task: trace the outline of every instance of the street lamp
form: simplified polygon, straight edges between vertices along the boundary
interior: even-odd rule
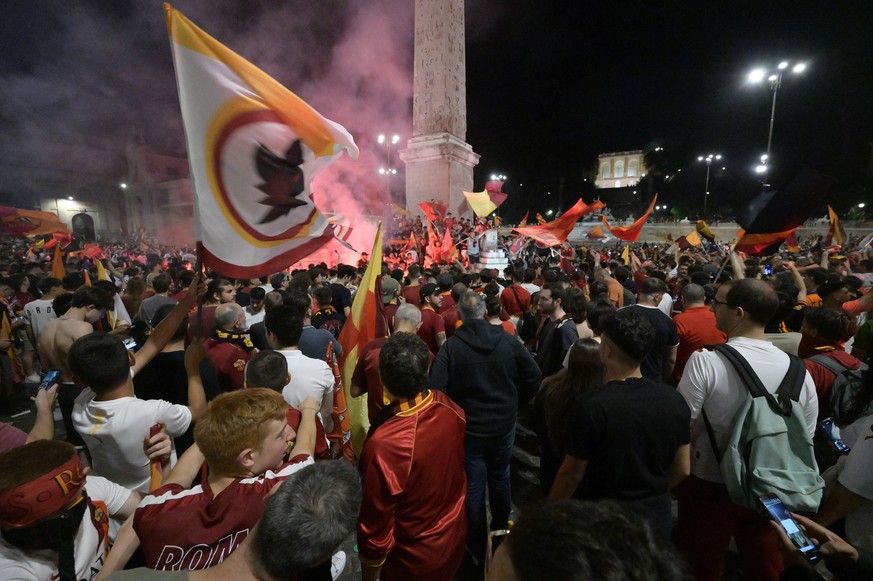
[[[721,160],[723,155],[717,154],[709,154],[706,156],[699,156],[697,161],[706,162],[706,171],[705,192],[703,212],[702,219],[706,219],[708,197],[710,192],[709,191],[710,168],[713,160]]]
[[[778,90],[781,86],[783,74],[790,66],[789,61],[781,61],[775,69],[768,70],[763,68],[758,68],[751,71],[748,76],[748,80],[752,83],[758,83],[762,81],[766,78],[770,83],[770,87],[772,92],[772,101],[766,155],[766,159],[762,159],[762,163],[763,169],[756,169],[757,173],[767,173],[767,164],[770,158],[772,140],[775,116],[776,101]],[[802,73],[806,68],[806,63],[795,63],[791,70],[796,74]]]
[[[386,176],[386,190],[388,199],[393,202],[391,194],[391,176],[396,174],[397,170],[391,167],[392,166],[391,155],[391,148],[399,142],[400,138],[399,134],[394,134],[389,138],[384,134],[379,134],[377,139],[378,143],[386,147],[386,151],[387,167],[379,169],[379,173]]]

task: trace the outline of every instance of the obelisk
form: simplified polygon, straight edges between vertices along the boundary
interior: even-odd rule
[[[480,158],[466,142],[466,84],[464,0],[416,0],[415,11],[414,77],[413,84],[413,133],[406,149],[399,152],[401,158],[406,164],[406,190],[407,208],[414,214],[420,214],[419,203],[434,199],[445,204],[455,217],[470,212],[462,191],[473,191],[473,168]]]

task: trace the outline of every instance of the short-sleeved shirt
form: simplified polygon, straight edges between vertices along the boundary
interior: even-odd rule
[[[873,551],[873,472],[870,467],[873,463],[873,416],[868,416],[857,419],[853,426],[858,433],[858,437],[852,442],[847,442],[851,447],[851,451],[845,459],[838,478],[839,483],[851,492],[860,496],[866,500],[855,511],[846,517],[846,540],[858,547]]]
[[[632,309],[646,318],[654,328],[656,333],[656,344],[641,363],[641,369],[643,376],[658,382],[668,379],[663,377],[663,363],[665,350],[678,346],[679,341],[676,324],[671,318],[655,307],[637,304],[625,308]]]
[[[331,369],[324,360],[307,357],[299,350],[279,350],[286,359],[291,380],[284,388],[282,392],[283,397],[289,405],[298,408],[301,402],[309,396],[313,396],[321,407],[324,396],[334,388],[335,378]]]
[[[531,295],[522,285],[514,284],[505,289],[501,294],[499,298],[500,304],[506,311],[511,316],[517,317],[530,309]]]
[[[105,529],[101,521],[107,518],[103,510],[110,516],[116,515],[124,506],[130,497],[131,491],[104,478],[87,475],[85,488],[91,503],[78,528],[74,542],[76,579],[93,579],[102,567],[106,556],[106,549],[112,540],[113,530],[110,526],[108,542],[104,534]],[[0,536],[0,579],[9,580],[39,580],[58,579],[57,552],[50,550],[25,552],[7,543]]]
[[[643,378],[630,378],[623,381],[611,381],[598,390],[584,394],[577,399],[572,414],[573,436],[567,444],[567,454],[589,462],[584,477],[577,493],[578,497],[589,499],[611,498],[621,500],[638,500],[668,493],[667,475],[679,447],[689,443],[690,410],[681,396],[671,387]]]
[[[186,407],[161,400],[141,400],[135,397],[126,397],[105,401],[97,401],[94,390],[87,388],[76,399],[72,413],[72,419],[75,429],[87,445],[91,456],[94,473],[130,489],[147,492],[150,478],[150,463],[142,448],[143,439],[148,436],[150,427],[159,422],[166,424],[166,432],[174,438],[185,433],[192,421],[191,411]],[[174,448],[171,454],[171,466],[176,460],[176,453]]]
[[[35,338],[38,341],[41,332],[46,326],[57,318],[52,306],[53,301],[38,299],[27,303],[24,307],[24,315],[31,327]]]
[[[421,303],[420,294],[421,284],[417,284],[403,287],[400,292],[401,296],[405,299],[406,303],[412,304],[420,308]]]
[[[427,344],[431,353],[435,355],[439,350],[439,345],[437,339],[438,333],[445,333],[445,323],[442,317],[432,309],[428,308],[421,310],[422,319],[422,323],[417,333],[420,338]]]
[[[208,485],[199,485],[189,489],[177,484],[169,484],[159,488],[142,500],[134,515],[133,527],[140,539],[146,564],[156,570],[199,570],[219,564],[243,542],[262,514],[265,496],[275,486],[296,472],[313,463],[312,456],[296,456],[276,473],[269,471],[261,477],[237,478],[215,497]]]
[[[731,364],[714,351],[699,350],[690,357],[677,390],[685,399],[691,411],[691,419],[697,419],[704,405],[715,435],[715,441],[720,450],[724,450],[730,436],[736,414],[749,396],[748,391]],[[789,356],[767,341],[736,336],[728,341],[749,363],[769,392],[773,393],[777,390],[789,367]],[[723,479],[704,424],[702,420],[693,425],[691,445],[692,474],[707,481],[721,483]],[[815,433],[818,408],[818,402],[812,377],[807,372],[798,402],[802,408],[810,437]]]
[[[346,307],[351,308],[352,304],[352,300],[351,291],[346,287],[340,284],[332,283],[329,287],[331,291],[332,297],[331,305],[342,315],[344,316],[344,310]]]
[[[863,324],[858,330],[854,338],[853,349],[857,347],[858,349],[863,350],[866,354],[865,362],[873,362],[873,318]]]

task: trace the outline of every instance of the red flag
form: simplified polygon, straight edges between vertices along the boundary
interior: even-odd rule
[[[542,225],[547,223],[546,219],[539,213],[537,213],[536,216],[537,221],[539,225]]]
[[[448,262],[452,262],[458,256],[457,249],[454,244],[450,229],[446,227],[441,246],[442,259]]]
[[[507,199],[508,195],[502,192],[503,181],[488,181],[485,185],[485,189],[487,192],[489,197],[496,207],[499,207]]]
[[[519,225],[519,227],[523,227],[527,225],[528,216],[529,214],[529,209],[525,214],[522,220]]]
[[[636,242],[640,235],[646,221],[653,210],[658,197],[656,193],[647,211],[642,216],[629,226],[623,227],[611,227],[608,223],[605,216],[602,216],[603,225],[611,234],[620,239],[631,242]]]
[[[551,222],[535,226],[516,227],[513,230],[531,238],[547,246],[555,246],[565,242],[575,224],[581,216],[596,211],[598,202],[589,206],[580,198],[574,206],[558,218]]]
[[[447,212],[447,206],[438,202],[424,202],[417,205],[424,213],[428,220],[432,222],[442,221]]]
[[[563,256],[560,256],[560,266],[561,270],[569,276],[576,274],[576,269],[570,260]]]
[[[33,236],[68,231],[67,226],[60,221],[57,215],[51,212],[45,212],[29,210],[24,210],[7,206],[0,206],[0,235],[15,236]]]
[[[100,247],[93,243],[89,243],[82,249],[81,254],[86,257],[92,260],[102,254]]]
[[[793,228],[790,230],[781,232],[769,233],[751,233],[745,232],[733,248],[736,252],[743,252],[752,256],[767,256],[775,253],[781,245],[797,228]]]

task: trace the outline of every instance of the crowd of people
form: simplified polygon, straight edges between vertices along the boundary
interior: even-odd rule
[[[36,419],[29,433],[0,422],[0,576],[4,579],[339,579],[349,557],[340,547],[354,536],[363,580],[452,580],[464,561],[485,580],[680,579],[718,580],[733,539],[745,579],[814,579],[819,574],[796,540],[805,533],[835,579],[873,579],[873,376],[867,371],[873,357],[873,248],[849,241],[838,251],[811,241],[798,250],[765,258],[743,257],[716,244],[685,249],[656,245],[542,248],[530,241],[505,240],[511,264],[502,272],[481,267],[470,245],[487,225],[451,219],[430,240],[466,240],[465,252],[449,256],[389,242],[381,269],[379,306],[389,330],[360,349],[349,385],[343,385],[337,362],[344,357],[340,337],[368,263],[311,266],[240,281],[192,268],[193,255],[182,249],[141,250],[104,244],[99,253],[67,255],[62,276],[52,276],[51,255],[22,240],[4,240],[0,273],[0,404],[7,415],[35,405]],[[756,504],[739,501],[725,468],[752,388],[732,357],[737,357],[796,426],[778,453],[782,467],[808,459],[814,472],[802,487],[794,474],[757,475],[795,513],[787,529],[772,521]],[[518,422],[531,426],[537,436],[541,501],[514,512],[510,468]],[[369,431],[352,454],[345,397],[365,397]],[[427,240],[420,220],[411,220],[412,238]],[[50,385],[38,386],[49,369],[60,373]]]

